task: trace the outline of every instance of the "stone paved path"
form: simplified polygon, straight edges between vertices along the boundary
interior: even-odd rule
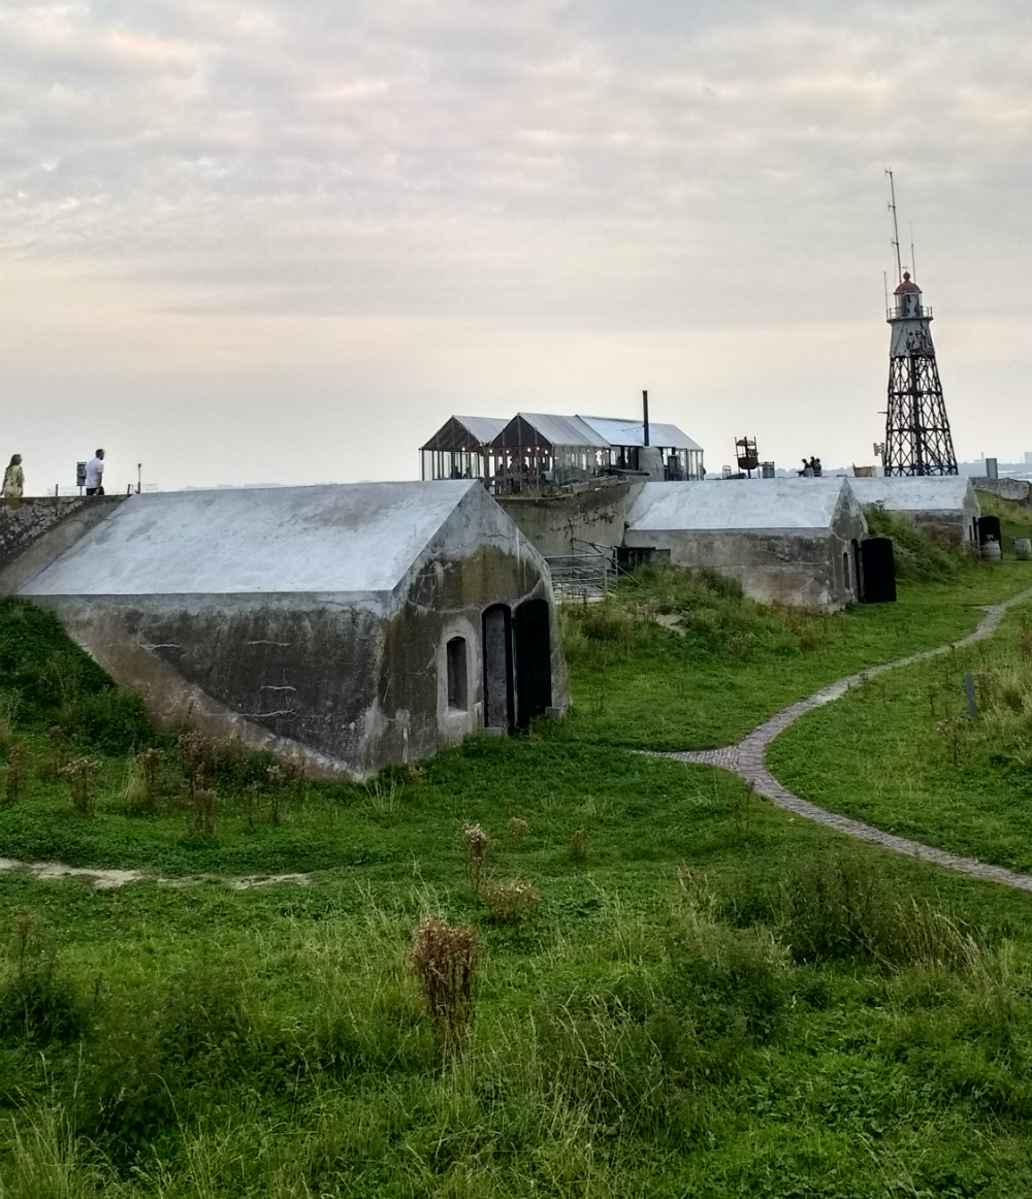
[[[898,853],[981,879],[1032,892],[1032,875],[1023,874],[954,854],[891,834],[867,824],[823,809],[789,791],[771,774],[766,764],[766,752],[772,741],[805,714],[844,695],[849,690],[884,672],[948,653],[988,638],[995,632],[1008,609],[1032,600],[1032,588],[1008,600],[984,609],[984,616],[972,633],[958,641],[882,664],[831,683],[811,696],[784,709],[760,725],[735,745],[710,750],[648,754],[652,756],[721,768],[739,775],[759,794],[781,808],[850,836],[875,844]]]

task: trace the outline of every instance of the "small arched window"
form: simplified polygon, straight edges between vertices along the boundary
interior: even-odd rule
[[[458,710],[468,710],[468,692],[467,647],[466,639],[462,637],[455,637],[448,640],[446,648],[447,672],[447,692],[448,708]]]

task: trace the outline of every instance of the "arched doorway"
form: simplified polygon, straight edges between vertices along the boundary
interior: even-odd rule
[[[482,619],[484,727],[510,731],[514,723],[513,657],[512,646],[512,617],[508,605],[498,604],[485,609]]]
[[[529,599],[516,608],[514,623],[515,665],[517,710],[517,723],[520,728],[527,728],[532,719],[545,713],[552,705],[550,613],[548,602],[542,599]]]

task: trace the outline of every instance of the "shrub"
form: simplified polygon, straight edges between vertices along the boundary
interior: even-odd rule
[[[56,1040],[69,1041],[84,1033],[87,1021],[87,1010],[76,988],[59,971],[56,949],[43,934],[39,920],[33,913],[23,911],[16,915],[8,956],[8,968],[0,984],[0,1036],[42,1044]]]
[[[450,1054],[460,1052],[466,1041],[473,1015],[475,974],[478,960],[478,945],[475,931],[471,928],[451,926],[439,918],[427,916],[415,930],[408,956],[409,968],[417,979],[443,1051]]]
[[[134,693],[126,690],[109,688],[65,702],[59,711],[60,723],[70,736],[89,745],[92,751],[113,755],[125,753],[153,740],[153,732],[141,698]]]

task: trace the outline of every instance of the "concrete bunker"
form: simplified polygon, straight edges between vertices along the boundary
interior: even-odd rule
[[[857,550],[867,531],[863,513],[845,478],[801,478],[644,484],[630,503],[624,546],[669,553],[672,564],[686,567],[711,569],[739,581],[745,593],[758,600],[831,611],[861,598]]]
[[[566,707],[566,679],[547,565],[480,483],[466,480],[166,493],[134,497],[20,585],[18,594],[53,609],[73,637],[119,682],[139,691],[158,722],[189,723],[214,736],[229,737],[297,759],[316,771],[364,776],[392,763],[415,761],[484,727],[520,728],[541,711]]]
[[[978,499],[970,479],[959,476],[928,476],[912,477],[886,476],[882,477],[850,479],[850,485],[861,505],[876,505],[911,522],[915,527],[947,545],[977,546],[977,523],[980,513]]]

